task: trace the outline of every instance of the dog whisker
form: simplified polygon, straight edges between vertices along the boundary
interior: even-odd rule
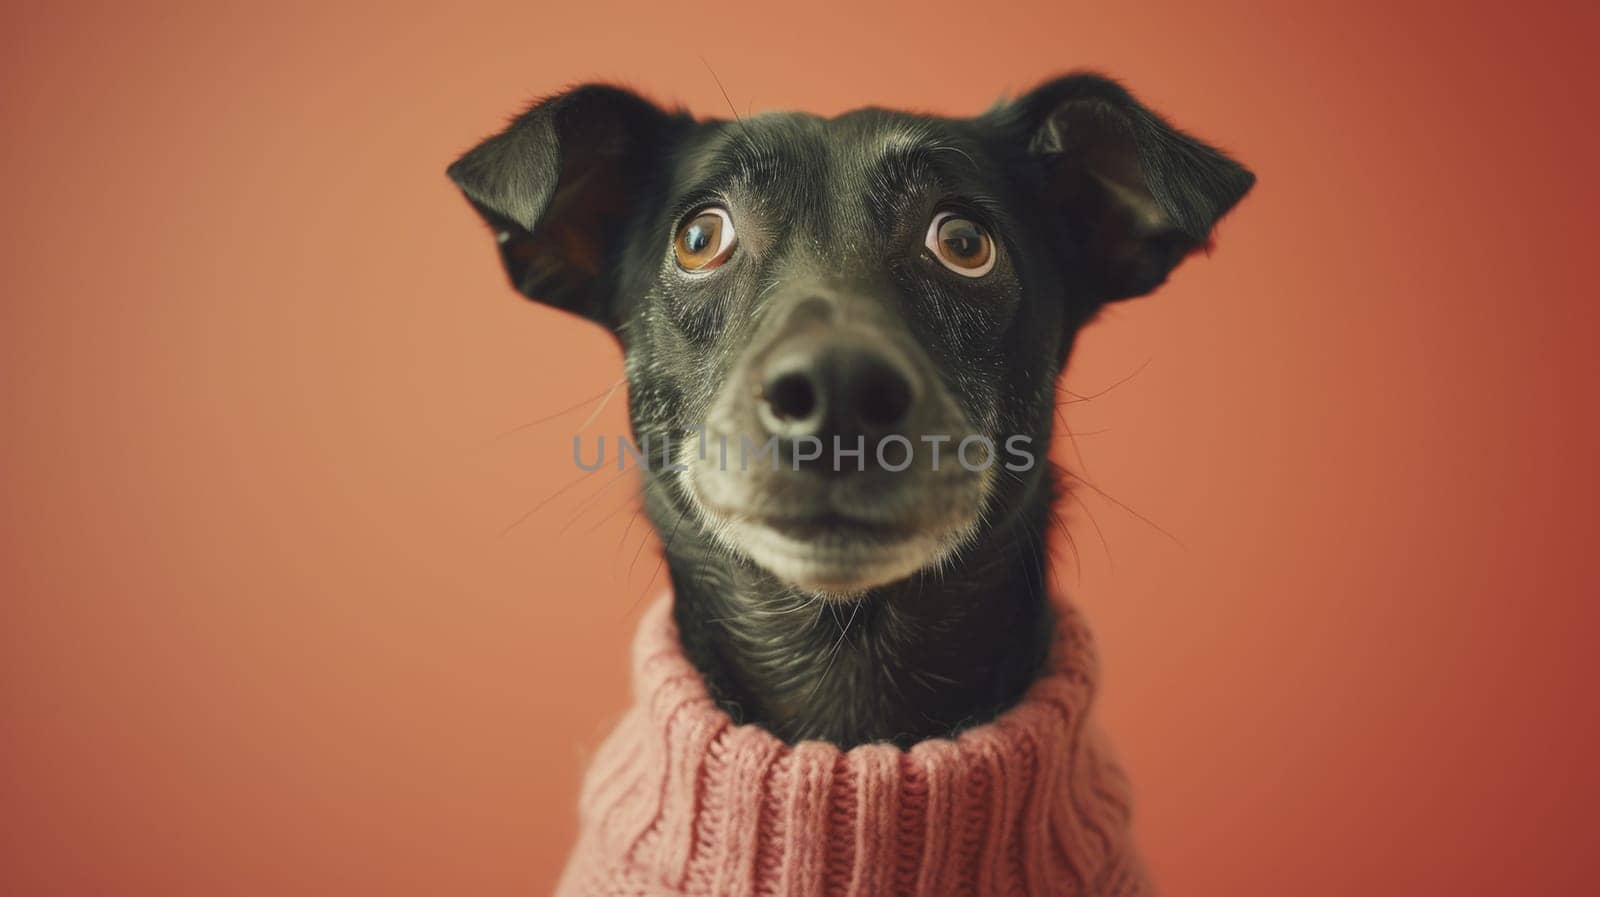
[[[626,377],[618,379],[607,392],[602,400],[591,412],[589,416],[577,429],[580,433],[588,428],[602,413],[613,397],[626,381]]]
[[[571,516],[556,532],[557,538],[565,534],[580,519],[595,506],[596,501],[618,483],[626,479],[630,471],[623,470],[609,480],[587,497],[577,513]]]
[[[1060,391],[1070,397],[1067,401],[1057,403],[1057,407],[1089,401],[1103,396],[1128,382],[1144,371],[1154,359],[1148,358],[1131,372],[1102,389],[1087,395],[1081,395],[1063,387]]]
[[[478,451],[525,430],[547,423],[574,412],[596,401],[601,401],[601,405],[584,425],[586,427],[604,406],[609,399],[626,380],[620,377],[616,382],[604,390],[563,409],[516,426],[495,435],[472,449]]]
[[[636,608],[648,594],[651,587],[660,573],[671,550],[673,542],[685,515],[680,511],[678,517],[670,532],[654,570],[642,589],[639,595],[629,607],[629,613]]]
[[[1135,518],[1145,523],[1180,547],[1184,547],[1183,542],[1178,537],[1135,509],[1120,500],[1115,498],[1093,483],[1079,475],[1070,471],[1066,471],[1066,475],[1088,487],[1103,498],[1120,508]]]
[[[1111,569],[1115,570],[1115,563],[1103,530],[1089,505],[1071,489],[1066,489],[1065,494],[1068,499],[1077,503],[1079,507],[1083,509],[1097,535],[1102,545],[1103,552]]]
[[[855,620],[861,606],[861,601],[853,602],[852,610],[849,618],[840,629],[840,635],[829,654],[827,663],[805,699],[810,700],[826,679],[846,640],[851,625]],[[837,614],[834,615],[837,623]]]
[[[593,475],[594,471],[586,471],[574,480],[559,488],[554,492],[547,496],[525,512],[501,531],[500,536],[504,537],[542,508]]]
[[[729,108],[736,122],[742,126],[743,121],[721,80],[705,56],[700,53],[699,58],[713,79]]]

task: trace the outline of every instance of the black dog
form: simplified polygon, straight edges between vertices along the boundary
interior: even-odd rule
[[[790,740],[909,743],[986,721],[1015,702],[1040,668],[1052,627],[1046,592],[1045,534],[1059,482],[1045,459],[1056,406],[1056,382],[1080,330],[1104,304],[1152,292],[1251,188],[1253,175],[1217,151],[1167,125],[1109,79],[1083,73],[1052,81],[975,119],[948,119],[869,108],[828,120],[796,113],[698,122],[615,88],[589,85],[542,102],[456,162],[448,172],[492,228],[512,282],[523,294],[610,327],[624,345],[635,441],[651,451],[645,494],[648,514],[665,541],[682,646],[727,712]],[[825,610],[848,626],[811,626]]]

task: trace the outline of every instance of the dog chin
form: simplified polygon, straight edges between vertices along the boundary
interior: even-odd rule
[[[942,562],[955,547],[955,540],[939,534],[914,534],[892,542],[865,542],[845,536],[807,539],[798,539],[758,524],[746,524],[730,536],[735,546],[754,562],[785,582],[828,599],[852,599],[871,589],[904,580],[921,570]]]

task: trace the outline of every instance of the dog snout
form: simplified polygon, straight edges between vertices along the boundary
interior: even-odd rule
[[[941,383],[939,373],[886,301],[872,290],[808,290],[777,297],[709,419],[711,431],[754,435],[750,442],[774,458],[773,469],[826,475],[904,473],[915,465],[926,437],[966,432],[961,412]],[[756,476],[750,482],[770,487],[779,478]],[[887,483],[883,476],[868,475],[857,482]],[[922,474],[918,473],[888,479],[904,483]],[[929,459],[929,473],[943,470]]]
[[[955,550],[985,503],[991,477],[950,455],[971,426],[935,363],[886,291],[859,287],[834,291],[804,287],[771,298],[708,411],[706,432],[718,438],[718,450],[704,452],[688,467],[693,497],[713,522],[740,524],[719,529],[727,540],[780,578],[808,589],[842,593],[902,578]]]
[[[842,334],[823,327],[781,341],[768,356],[761,370],[757,412],[767,434],[790,440],[811,436],[830,446],[835,436],[847,444],[861,439],[872,440],[900,431],[910,422],[921,389],[911,364],[891,346],[866,334]]]

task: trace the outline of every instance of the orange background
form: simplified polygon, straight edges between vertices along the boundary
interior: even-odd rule
[[[503,536],[507,524],[576,479],[569,441],[621,370],[608,336],[511,294],[483,229],[443,176],[445,164],[533,97],[588,78],[621,80],[710,116],[728,112],[702,54],[740,108],[836,112],[867,102],[967,115],[1070,66],[1103,67],[1184,126],[1230,149],[1260,174],[1260,187],[1222,227],[1214,255],[1192,261],[1157,297],[1121,306],[1086,333],[1065,385],[1094,399],[1067,407],[1091,489],[1067,506],[1077,555],[1063,543],[1057,578],[1096,624],[1107,666],[1102,712],[1138,787],[1138,830],[1158,879],[1170,895],[1565,894],[1593,891],[1596,868],[1596,464],[1596,238],[1595,13],[1469,3],[1437,15],[1393,3],[1291,9],[1256,3],[953,5],[754,11],[745,4],[520,4],[491,9],[253,5],[232,11],[7,8],[0,23],[4,201],[0,257],[0,891],[9,894],[545,894],[572,836],[579,769],[625,701],[625,648],[642,596],[660,589],[654,544],[631,518],[633,482],[578,481]],[[584,432],[621,433],[625,400],[615,396]],[[583,408],[497,440],[494,435],[588,400]]]

